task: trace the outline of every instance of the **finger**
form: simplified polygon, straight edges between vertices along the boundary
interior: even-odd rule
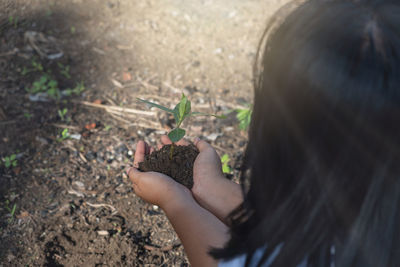
[[[163,145],[173,144],[172,143],[172,142],[167,135],[162,135],[161,137],[161,141]]]
[[[175,144],[182,146],[185,146],[189,145],[189,142],[184,139],[182,139],[180,140]]]
[[[167,135],[162,135],[161,137],[161,141],[163,144],[164,145],[172,144],[172,142]],[[189,142],[184,139],[182,139],[180,140],[175,144],[182,146],[186,146],[189,145]]]
[[[150,152],[149,150],[150,154],[154,152],[154,148],[152,147],[150,147]]]
[[[140,172],[137,168],[133,167],[131,167],[127,170],[127,174],[129,178],[133,184],[137,184],[139,179],[141,178],[142,172]]]
[[[159,151],[163,146],[162,144],[158,144],[157,147]]]
[[[200,139],[196,137],[194,140],[194,143],[198,150],[201,152],[207,149],[212,148],[212,146],[210,144],[203,140],[200,140]]]
[[[139,163],[144,161],[146,153],[146,143],[144,141],[140,140],[137,144],[135,153],[134,158],[134,166],[137,167]]]

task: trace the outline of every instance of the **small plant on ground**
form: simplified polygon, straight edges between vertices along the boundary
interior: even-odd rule
[[[213,114],[209,114],[200,112],[191,112],[191,103],[186,96],[182,93],[181,99],[179,103],[175,105],[174,110],[154,103],[149,101],[138,98],[138,100],[152,106],[172,114],[174,117],[176,125],[168,134],[168,136],[172,142],[171,151],[171,158],[172,156],[175,143],[182,139],[186,135],[186,131],[180,127],[182,123],[187,117],[196,116],[213,116],[218,118],[222,118],[224,116],[218,116]]]
[[[58,114],[59,116],[62,121],[68,121],[68,117],[67,119],[66,115],[68,111],[68,109],[66,108],[63,109],[61,110],[62,109],[58,110]]]
[[[232,171],[229,165],[228,164],[230,160],[230,158],[228,154],[224,154],[221,158],[222,168],[223,173],[228,174],[230,174]]]
[[[83,82],[79,82],[73,89],[69,88],[63,91],[63,92],[66,96],[70,96],[74,94],[75,95],[79,96],[80,95],[86,90],[85,86]]]
[[[54,99],[60,99],[61,95],[58,86],[58,82],[50,77],[49,75],[45,74],[33,83],[31,88],[26,89],[28,93],[34,94],[39,93],[43,93],[41,92],[47,93],[47,95]]]
[[[44,70],[44,69],[43,65],[39,62],[38,63],[34,57],[31,62],[32,68],[28,68],[24,66],[21,72],[22,75],[24,76],[31,72],[43,72]]]
[[[70,72],[69,74],[70,66],[68,65],[64,65],[61,63],[56,64],[58,65],[59,69],[61,74],[68,79],[72,78],[71,77]]]
[[[15,203],[12,208],[9,207],[10,203],[11,202],[7,199],[5,202],[5,206],[6,210],[10,213],[9,223],[10,222],[14,219],[14,217],[16,210],[17,205]]]
[[[249,127],[251,120],[252,113],[252,109],[250,105],[248,108],[242,109],[237,109],[235,110],[237,114],[236,115],[237,120],[238,118],[239,124],[239,129],[245,131]]]
[[[61,132],[61,135],[58,139],[57,137],[57,141],[61,142],[62,141],[66,140],[66,139],[70,138],[70,134],[68,129],[67,128],[65,129]]]
[[[7,156],[2,159],[5,167],[7,168],[16,167],[18,164],[16,157],[16,154],[11,154],[13,155]]]

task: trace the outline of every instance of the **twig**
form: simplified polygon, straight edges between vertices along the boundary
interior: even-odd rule
[[[156,114],[155,112],[143,111],[135,109],[130,108],[126,108],[115,106],[111,106],[99,104],[91,103],[86,101],[82,101],[81,104],[93,107],[105,109],[107,111],[116,111],[126,113],[137,114],[149,116],[153,116]]]
[[[110,208],[112,212],[116,211],[116,207],[115,209],[112,205],[106,204],[94,204],[87,202],[85,202],[87,205],[95,208],[106,207]]]
[[[80,128],[76,126],[73,126],[61,124],[55,124],[53,123],[52,125],[58,128],[68,129],[73,130],[78,130],[76,131],[80,130]]]
[[[19,49],[18,48],[14,48],[14,49],[8,52],[2,53],[1,52],[0,57],[8,56],[13,55],[19,52]]]

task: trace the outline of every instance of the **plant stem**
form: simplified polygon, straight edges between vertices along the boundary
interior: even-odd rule
[[[170,160],[172,160],[175,147],[175,143],[172,143],[170,149]]]

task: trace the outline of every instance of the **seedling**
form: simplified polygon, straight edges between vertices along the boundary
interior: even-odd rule
[[[80,94],[86,90],[85,86],[83,82],[79,82],[75,87],[76,88],[71,89],[69,88],[63,91],[63,92],[66,96],[70,96],[74,94],[75,95],[79,96]]]
[[[4,157],[3,159],[4,165],[7,168],[16,167],[18,164],[16,157],[16,154],[12,154],[12,155]]]
[[[152,106],[167,112],[173,114],[176,123],[176,127],[171,130],[168,134],[168,136],[172,142],[171,150],[170,154],[172,159],[173,151],[175,143],[182,139],[186,135],[186,131],[180,127],[185,118],[193,116],[213,116],[218,118],[222,118],[225,116],[218,116],[213,114],[209,114],[200,112],[191,112],[191,103],[184,94],[182,94],[180,102],[172,109],[154,103],[149,101],[138,98],[138,100]]]
[[[230,174],[232,171],[228,164],[230,160],[230,158],[228,154],[224,154],[221,158],[222,168],[223,173],[228,174]]]
[[[61,74],[68,79],[72,78],[71,77],[70,72],[69,74],[70,66],[68,65],[63,65],[62,63],[58,63],[58,68],[59,66],[60,72]]]
[[[65,129],[61,132],[61,137],[57,138],[57,142],[58,141],[60,142],[65,140],[69,138],[70,138],[69,130],[67,128]]]
[[[10,213],[9,223],[10,222],[13,220],[15,213],[17,205],[15,203],[11,209],[9,206],[10,202],[11,201],[7,200],[5,202],[5,206],[6,210]]]
[[[61,110],[58,110],[58,114],[59,116],[62,121],[66,121],[66,115],[68,111],[68,110],[69,109],[65,108]]]
[[[54,99],[59,99],[61,96],[60,92],[58,88],[58,83],[56,80],[52,79],[47,75],[42,75],[39,80],[37,80],[32,84],[32,88],[28,88],[26,89],[28,93],[34,94],[38,93],[43,92],[47,93],[47,95]]]
[[[31,113],[27,112],[25,112],[24,115],[25,118],[29,120],[31,119],[33,115]]]
[[[250,105],[248,108],[242,109],[237,109],[235,110],[237,114],[236,115],[237,120],[238,118],[239,124],[239,128],[244,131],[249,127],[251,120],[252,113],[252,109]]]

